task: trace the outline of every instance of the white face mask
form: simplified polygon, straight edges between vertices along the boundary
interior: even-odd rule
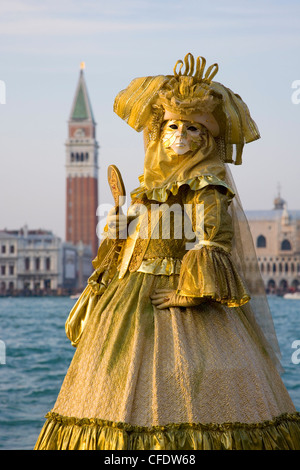
[[[166,149],[170,148],[178,155],[183,155],[187,152],[197,150],[195,149],[200,148],[202,140],[203,128],[201,124],[187,121],[175,120],[168,120],[165,125],[162,134],[162,138],[163,144]]]

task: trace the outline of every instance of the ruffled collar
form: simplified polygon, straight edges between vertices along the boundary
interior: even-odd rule
[[[140,186],[131,192],[132,201],[145,197],[149,200],[154,200],[160,202],[166,202],[171,193],[174,197],[178,192],[181,186],[185,185],[189,186],[191,190],[196,191],[205,187],[209,185],[217,186],[221,186],[225,188],[230,196],[233,197],[235,195],[231,187],[224,181],[215,175],[213,174],[205,174],[201,175],[198,175],[191,178],[180,181],[169,182],[159,187],[148,189],[144,182],[144,175],[139,176]]]

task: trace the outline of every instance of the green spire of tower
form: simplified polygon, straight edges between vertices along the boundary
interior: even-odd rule
[[[83,120],[88,119],[88,115],[83,89],[81,84],[80,86],[76,97],[76,101],[75,104],[71,118],[74,119],[81,119]]]
[[[72,109],[71,111],[70,120],[90,120],[94,122],[94,119],[92,109],[89,98],[86,85],[83,71],[84,69],[84,63],[81,63],[81,66],[79,80],[73,103]]]

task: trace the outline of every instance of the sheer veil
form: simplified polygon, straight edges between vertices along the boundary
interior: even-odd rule
[[[263,345],[266,350],[275,364],[279,372],[283,374],[283,369],[280,362],[281,356],[280,350],[272,317],[267,298],[263,281],[260,272],[251,232],[250,228],[239,197],[237,189],[228,164],[225,164],[226,170],[226,182],[233,190],[235,195],[229,209],[230,214],[232,218],[234,233],[232,253],[232,257],[245,280],[251,295],[251,301],[242,307],[244,313],[256,333],[260,338]]]

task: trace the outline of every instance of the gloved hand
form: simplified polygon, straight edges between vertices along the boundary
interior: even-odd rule
[[[108,212],[107,221],[107,234],[109,238],[114,239],[126,239],[127,237],[127,226],[128,220],[126,215],[124,215],[120,208],[119,213],[116,214],[116,210],[114,207]]]
[[[162,289],[157,289],[150,297],[154,306],[159,309],[164,309],[172,307],[190,307],[198,305],[205,301],[205,299],[193,297],[189,297],[176,294],[176,290]]]

